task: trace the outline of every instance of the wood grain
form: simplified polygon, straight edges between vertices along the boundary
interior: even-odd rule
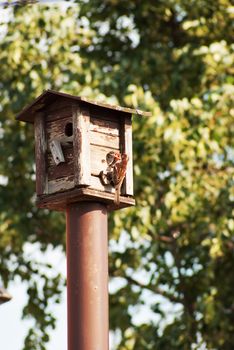
[[[115,121],[106,120],[95,118],[97,117],[93,117],[91,118],[90,119],[90,131],[95,131],[97,132],[106,134],[110,136],[119,136],[119,122]]]
[[[66,136],[65,133],[65,128],[68,123],[72,123],[73,121],[71,115],[70,117],[66,117],[58,120],[55,120],[51,122],[47,122],[46,125],[47,142],[49,145],[49,142],[55,139],[56,140],[62,139]]]
[[[79,104],[77,107],[73,109],[73,122],[74,136],[73,140],[74,154],[74,178],[75,186],[85,185],[86,186],[90,185],[90,178],[91,174],[90,165],[90,143],[89,130],[90,122],[89,109],[84,107],[80,108]]]
[[[62,144],[62,148],[65,160],[65,163],[61,163],[58,165],[56,165],[50,152],[47,153],[47,158],[48,176],[48,180],[54,180],[62,177],[74,175],[74,161],[73,150],[73,146],[63,146]]]
[[[115,151],[115,149],[107,148],[94,145],[92,145],[90,146],[91,154],[91,174],[94,175],[99,175],[101,171],[107,170],[106,169],[107,165],[106,160],[106,154],[110,151],[112,150]]]
[[[46,119],[48,122],[58,120],[67,117],[71,117],[72,115],[72,106],[68,106],[70,107],[64,107],[58,110],[57,109],[55,110],[49,111],[48,110]]]
[[[103,133],[92,131],[90,133],[90,143],[94,145],[104,146],[105,147],[115,149],[119,149],[119,137],[117,136],[110,135]]]
[[[97,176],[91,176],[91,183],[90,188],[91,188],[105,192],[112,193],[116,192],[115,191],[113,187],[114,186],[109,185],[105,186],[101,183],[100,178]]]
[[[58,97],[54,98],[54,101],[48,105],[47,106],[47,112],[51,112],[54,113],[54,112],[59,110],[59,111],[64,108],[67,109],[71,108],[72,104],[74,104],[73,100],[67,97],[63,97],[57,96]],[[71,110],[70,112],[72,112]]]
[[[38,110],[47,106],[48,110],[53,110],[57,108],[62,108],[59,104],[60,102],[62,106],[69,106],[73,103],[79,103],[91,109],[91,114],[96,111],[102,115],[106,114],[111,115],[112,119],[115,115],[119,116],[124,113],[142,115],[147,116],[151,116],[151,112],[144,112],[137,109],[133,109],[129,108],[111,105],[104,103],[90,100],[84,97],[75,96],[56,91],[50,90],[45,91],[39,96],[30,104],[26,106],[18,115],[16,119],[33,123],[34,121],[35,111],[40,111]]]
[[[44,113],[37,113],[35,117],[34,123],[35,141],[35,148],[36,170],[36,189],[37,195],[40,195],[48,193],[47,188],[47,181],[46,160],[46,155],[47,147],[45,131],[45,117]]]
[[[64,177],[53,180],[48,181],[48,193],[50,194],[58,192],[63,192],[74,187],[74,176],[68,176]]]
[[[101,107],[103,106],[91,105],[90,106],[90,114],[91,118],[94,117],[100,119],[109,121],[113,121],[118,122],[122,116],[126,115],[125,114],[124,112],[117,110],[109,109],[108,107],[106,108]]]
[[[95,190],[87,187],[85,188],[78,188],[67,190],[66,192],[56,193],[55,194],[38,196],[36,204],[40,208],[47,208],[53,210],[64,211],[70,203],[74,203],[80,201],[97,201],[105,203],[109,211],[117,210],[123,208],[135,205],[135,200],[131,197],[126,197],[120,196],[120,203],[117,207],[114,202],[114,194],[106,192]]]
[[[127,166],[127,170],[124,183],[124,194],[133,196],[134,192],[133,185],[133,163],[132,142],[132,126],[131,115],[127,116],[125,116],[125,120],[123,124],[123,137],[124,135],[123,142],[123,147],[124,151],[128,156],[129,158]]]

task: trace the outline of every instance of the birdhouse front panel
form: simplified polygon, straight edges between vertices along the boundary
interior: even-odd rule
[[[108,153],[113,152],[119,152],[122,147],[120,140],[120,136],[121,115],[119,115],[114,111],[108,114],[103,108],[96,108],[92,106],[90,108],[90,140],[91,162],[91,187],[104,191],[110,192],[114,192],[114,188],[109,184],[104,184],[101,180],[100,176],[101,172],[105,171],[108,166],[106,159]]]
[[[67,203],[82,200],[94,200],[103,201],[110,204],[115,201],[114,209],[134,204],[133,195],[132,135],[132,126],[131,117],[133,110],[115,106],[106,105],[70,95],[48,91],[38,97],[36,101],[22,111],[17,118],[27,122],[34,122],[35,136],[36,168],[36,187],[39,206],[50,208],[65,208]]]

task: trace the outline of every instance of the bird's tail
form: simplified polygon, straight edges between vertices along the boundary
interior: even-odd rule
[[[120,203],[120,186],[116,186],[115,189],[115,194],[114,203],[117,205],[121,204]]]

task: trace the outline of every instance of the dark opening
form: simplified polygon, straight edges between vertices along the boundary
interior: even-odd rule
[[[71,123],[67,123],[65,126],[65,132],[64,130],[65,134],[65,135],[69,137],[73,135],[73,124]]]

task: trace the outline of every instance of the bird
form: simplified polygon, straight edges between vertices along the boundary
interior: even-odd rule
[[[106,158],[106,162],[108,166],[109,167],[113,168],[116,163],[116,162],[121,161],[121,156],[120,152],[116,151],[111,151],[107,153]]]
[[[124,152],[121,156],[121,160],[116,161],[113,167],[112,181],[115,188],[115,194],[114,203],[118,205],[119,205],[120,201],[120,193],[122,184],[126,174],[127,169],[127,165],[129,158],[127,154],[125,153]]]
[[[111,151],[107,153],[106,157],[106,161],[107,167],[105,171],[101,171],[99,176],[102,183],[105,186],[109,184],[111,184],[114,186],[112,179],[113,177],[113,169],[116,163],[121,161],[121,155],[119,151]]]

